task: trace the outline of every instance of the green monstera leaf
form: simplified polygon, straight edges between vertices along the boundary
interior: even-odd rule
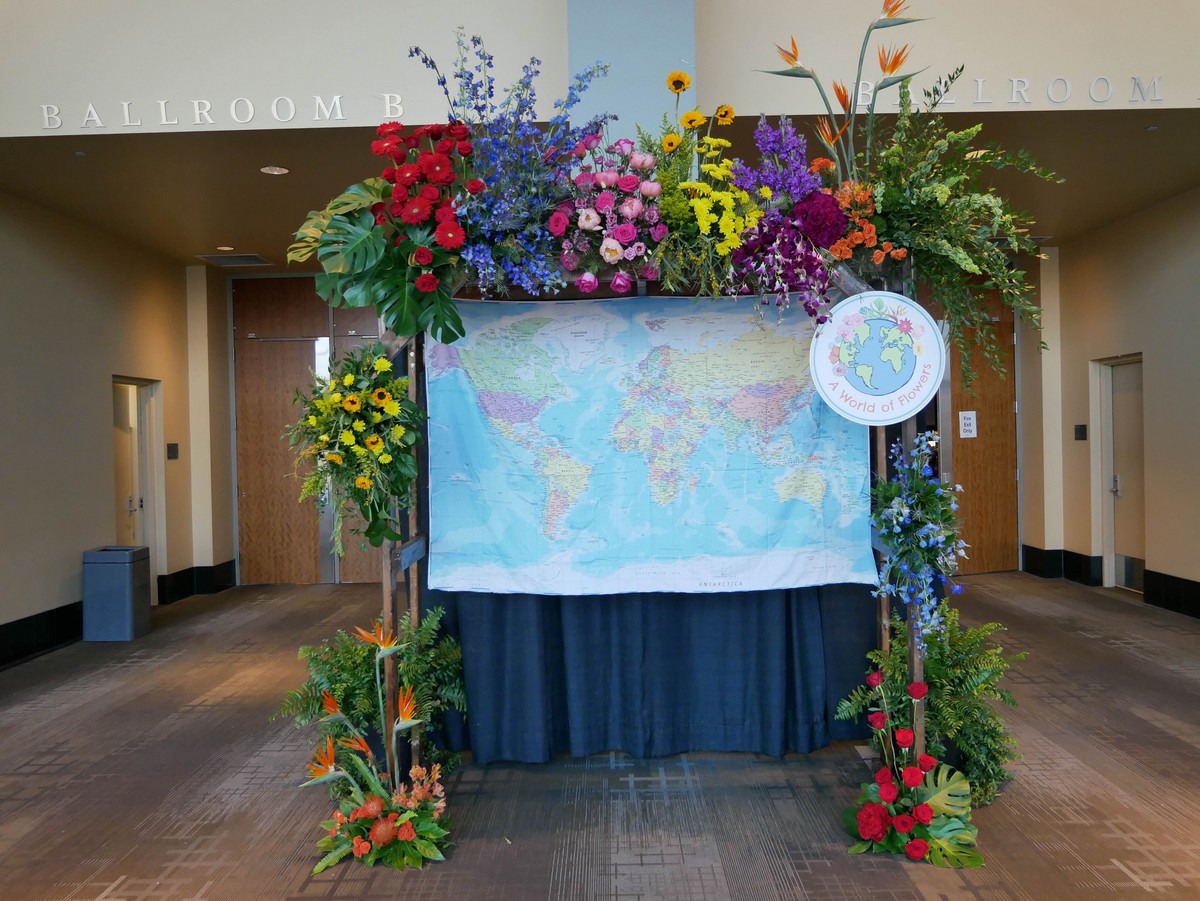
[[[935,813],[966,821],[970,819],[970,784],[964,774],[945,764],[941,764],[934,770],[926,774],[925,779],[919,791],[919,802],[928,803]]]
[[[985,865],[982,856],[975,847],[977,836],[976,827],[957,818],[940,816],[935,818],[929,829],[929,848],[928,859],[932,865],[945,868],[977,868]]]

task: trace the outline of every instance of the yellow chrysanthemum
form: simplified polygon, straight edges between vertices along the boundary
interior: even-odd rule
[[[352,422],[352,427],[354,431],[360,433],[364,431],[366,427],[366,423],[362,419],[357,419]]]
[[[393,399],[384,404],[383,408],[385,413],[390,416],[395,416],[399,414],[400,410],[400,404],[395,400]]]
[[[335,392],[330,396],[330,401],[334,404],[340,404],[342,400],[342,394],[339,392]]]
[[[704,124],[708,120],[705,116],[697,110],[693,110],[684,114],[680,120],[680,124],[683,128],[691,130],[698,128]]]
[[[392,462],[393,458],[391,454],[385,453],[379,457],[380,464],[388,464]]]
[[[702,172],[717,181],[724,181],[731,177],[731,170],[722,165],[709,163],[705,163],[700,166]]]
[[[355,455],[355,457],[360,459],[364,458],[368,455],[368,451],[361,445],[356,445],[350,448],[351,452]]]
[[[717,125],[726,126],[732,124],[734,120],[735,114],[733,107],[727,104],[723,104],[718,107],[714,115]]]
[[[681,137],[677,134],[673,133],[669,133],[661,139],[661,145],[665,153],[671,153],[679,147],[682,141]]]
[[[678,95],[688,90],[691,85],[691,77],[686,73],[682,71],[673,71],[668,74],[666,81],[667,85],[671,92]]]
[[[371,420],[372,424],[378,424],[383,419],[383,414],[378,411],[371,411]]]
[[[392,369],[392,363],[385,357],[381,356],[374,359],[373,367],[376,372],[390,372]]]
[[[390,434],[393,440],[398,441],[406,434],[406,430],[404,426],[400,425],[396,425],[391,428]]]
[[[678,185],[680,189],[690,191],[699,196],[709,196],[712,192],[712,187],[708,184],[704,182],[682,182]]]
[[[307,418],[307,424],[311,427],[315,427],[318,421],[316,415],[309,415]]]
[[[372,480],[364,476],[358,476],[355,481],[355,487],[362,490],[368,490],[372,488],[373,484]]]
[[[707,147],[711,149],[727,149],[732,147],[732,143],[726,139],[708,136],[702,138],[702,143]]]
[[[336,465],[341,465],[343,462],[343,457],[337,453],[327,453],[324,459],[329,463]]]
[[[323,443],[327,443],[330,439],[328,433],[324,433],[320,435],[319,440]]]
[[[351,394],[344,398],[341,403],[342,408],[348,412],[353,413],[358,411],[362,405],[361,399],[357,395]]]
[[[772,189],[765,185],[759,188],[759,195],[763,198],[768,200],[772,198],[773,194]]]
[[[352,431],[348,430],[341,431],[339,438],[340,442],[345,445],[352,446],[356,444],[356,437]]]
[[[343,386],[348,387],[354,383],[355,377],[353,373],[348,373],[343,376],[342,382]]]
[[[384,447],[384,442],[382,438],[377,435],[372,435],[366,439],[365,444],[368,450],[377,455],[381,454]]]

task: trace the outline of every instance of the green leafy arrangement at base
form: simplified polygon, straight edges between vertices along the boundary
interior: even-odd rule
[[[380,546],[384,540],[400,540],[398,511],[410,507],[418,471],[414,448],[425,413],[407,397],[408,379],[393,376],[393,367],[382,346],[372,345],[354,350],[333,365],[328,379],[317,377],[308,393],[297,391],[296,403],[302,408],[302,417],[285,432],[298,457],[297,466],[310,465],[302,486],[300,499],[316,498],[320,505],[331,503],[335,507],[334,550],[340,555],[344,552],[341,538],[345,504],[357,505],[366,525],[362,533],[372,546]]]

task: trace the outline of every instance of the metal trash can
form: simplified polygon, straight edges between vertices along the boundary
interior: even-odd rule
[[[144,546],[107,546],[85,551],[83,558],[83,640],[88,641],[128,641],[150,632],[150,611],[151,607],[149,549]]]

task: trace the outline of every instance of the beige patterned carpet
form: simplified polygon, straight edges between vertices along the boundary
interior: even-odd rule
[[[696,754],[640,761],[616,754],[542,765],[465,766],[448,783],[457,844],[446,863],[408,874],[347,864],[311,878],[317,820],[330,809],[321,789],[297,789],[309,751],[308,735],[268,716],[303,673],[295,648],[371,618],[378,601],[374,586],[242,588],[157,609],[152,634],[129,644],[76,644],[0,673],[0,901],[79,899],[134,901],[237,899],[751,899],[1200,899],[1200,621],[1141,605],[1114,592],[1013,574],[971,578],[961,601],[964,621],[1000,620],[1010,627],[1005,646],[1030,655],[1010,684],[1021,705],[1009,716],[1025,756],[998,802],[976,814],[986,869],[956,873],[885,857],[848,857],[838,817],[867,771],[849,744],[783,760],[750,755]]]

